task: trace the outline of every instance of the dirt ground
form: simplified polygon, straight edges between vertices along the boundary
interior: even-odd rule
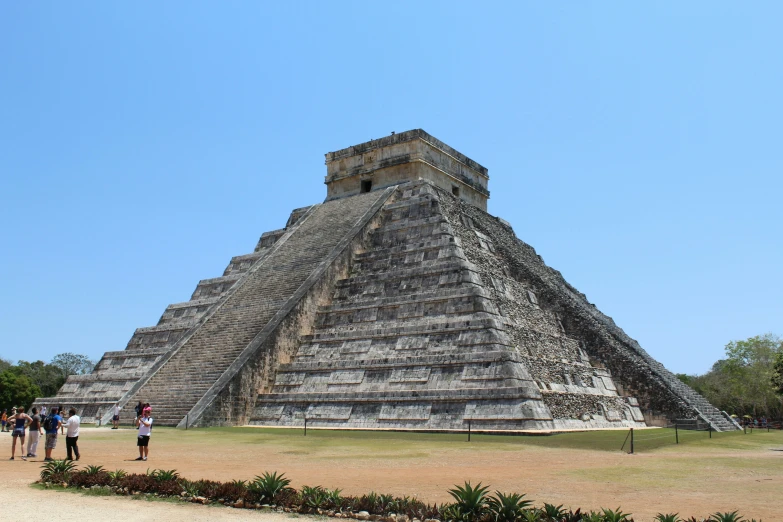
[[[298,430],[227,429],[189,430],[157,429],[152,437],[149,462],[136,462],[135,429],[83,428],[79,443],[82,455],[79,465],[98,464],[110,470],[121,468],[131,472],[145,472],[148,468],[175,469],[188,479],[207,478],[215,480],[250,479],[264,471],[285,472],[294,486],[313,485],[343,489],[344,494],[362,494],[370,491],[415,496],[428,503],[449,501],[447,489],[468,480],[491,485],[492,490],[523,492],[539,505],[546,502],[585,509],[618,508],[632,513],[637,521],[649,521],[659,512],[678,512],[684,516],[706,516],[717,511],[739,510],[744,516],[769,521],[780,520],[779,501],[783,478],[783,432],[764,433],[671,446],[629,456],[622,452],[548,446],[548,438],[474,436],[470,444],[460,435],[325,432],[310,430],[305,438]],[[289,516],[174,503],[149,502],[113,497],[91,497],[73,493],[42,491],[28,486],[38,478],[43,452],[41,447],[38,459],[0,461],[0,500],[8,512],[22,513],[30,503],[46,502],[56,495],[59,507],[76,506],[81,518],[104,518],[112,510],[135,510],[134,519],[213,520],[248,518],[281,521]],[[3,433],[0,442],[4,455],[10,456],[10,438]],[[63,439],[53,455],[62,459],[65,451]]]

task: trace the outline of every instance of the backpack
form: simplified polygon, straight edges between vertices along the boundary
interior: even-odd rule
[[[43,422],[43,427],[45,431],[50,432],[56,429],[56,425],[53,414],[48,414],[45,418]]]

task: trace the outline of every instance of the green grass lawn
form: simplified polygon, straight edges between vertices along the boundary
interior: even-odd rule
[[[464,447],[469,443],[471,451],[485,449],[493,451],[521,446],[534,446],[552,448],[586,449],[613,452],[630,451],[629,430],[617,430],[574,432],[546,435],[505,435],[471,434],[471,443],[467,442],[467,434],[457,433],[401,432],[309,429],[305,437],[303,430],[292,429],[239,427],[235,428],[205,428],[176,431],[178,439],[193,445],[210,445],[216,442],[268,445],[284,445],[288,448],[284,453],[292,455],[306,455],[318,449],[337,449],[350,446],[352,458],[380,453],[391,455],[395,458],[419,457],[430,446],[441,448],[448,446]],[[677,436],[673,428],[634,430],[634,452],[641,453],[687,446],[691,447],[720,448],[735,450],[756,449],[772,444],[783,444],[783,430],[764,430],[725,432],[690,431],[679,430]],[[173,430],[169,428],[157,428],[157,432]],[[675,443],[678,434],[679,444]]]

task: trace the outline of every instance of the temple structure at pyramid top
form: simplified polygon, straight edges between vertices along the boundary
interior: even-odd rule
[[[486,211],[489,196],[488,185],[488,169],[420,129],[415,129],[367,142],[326,154],[327,175],[325,182],[327,186],[327,201],[384,188],[407,181],[426,180],[466,202]]]
[[[336,427],[428,430],[540,430],[593,429],[663,425],[675,420],[720,431],[738,428],[734,421],[676,378],[515,235],[509,223],[487,213],[488,169],[421,130],[411,130],[326,154],[326,201],[292,211],[283,228],[263,233],[251,252],[231,258],[222,275],[201,280],[189,300],[167,306],[156,325],[136,329],[124,350],[107,351],[90,375],[71,376],[55,397],[38,398],[37,405],[76,406],[83,419],[110,420],[112,406],[151,402],[159,425],[179,426],[246,425]]]

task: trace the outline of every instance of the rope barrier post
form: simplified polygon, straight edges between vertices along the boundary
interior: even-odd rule
[[[468,424],[468,442],[472,441],[471,440],[471,422],[469,419]]]
[[[307,419],[305,416],[304,421],[304,435],[306,438],[307,430]]]
[[[675,436],[676,444],[679,444],[678,425],[677,422],[676,424],[675,422]]]
[[[185,428],[186,430],[188,429],[189,421],[189,414],[190,413],[186,414],[186,424]]]
[[[710,440],[712,437],[712,427],[710,424],[708,427],[709,435]]]
[[[634,452],[634,432],[633,428],[630,428],[630,454],[633,454]]]

